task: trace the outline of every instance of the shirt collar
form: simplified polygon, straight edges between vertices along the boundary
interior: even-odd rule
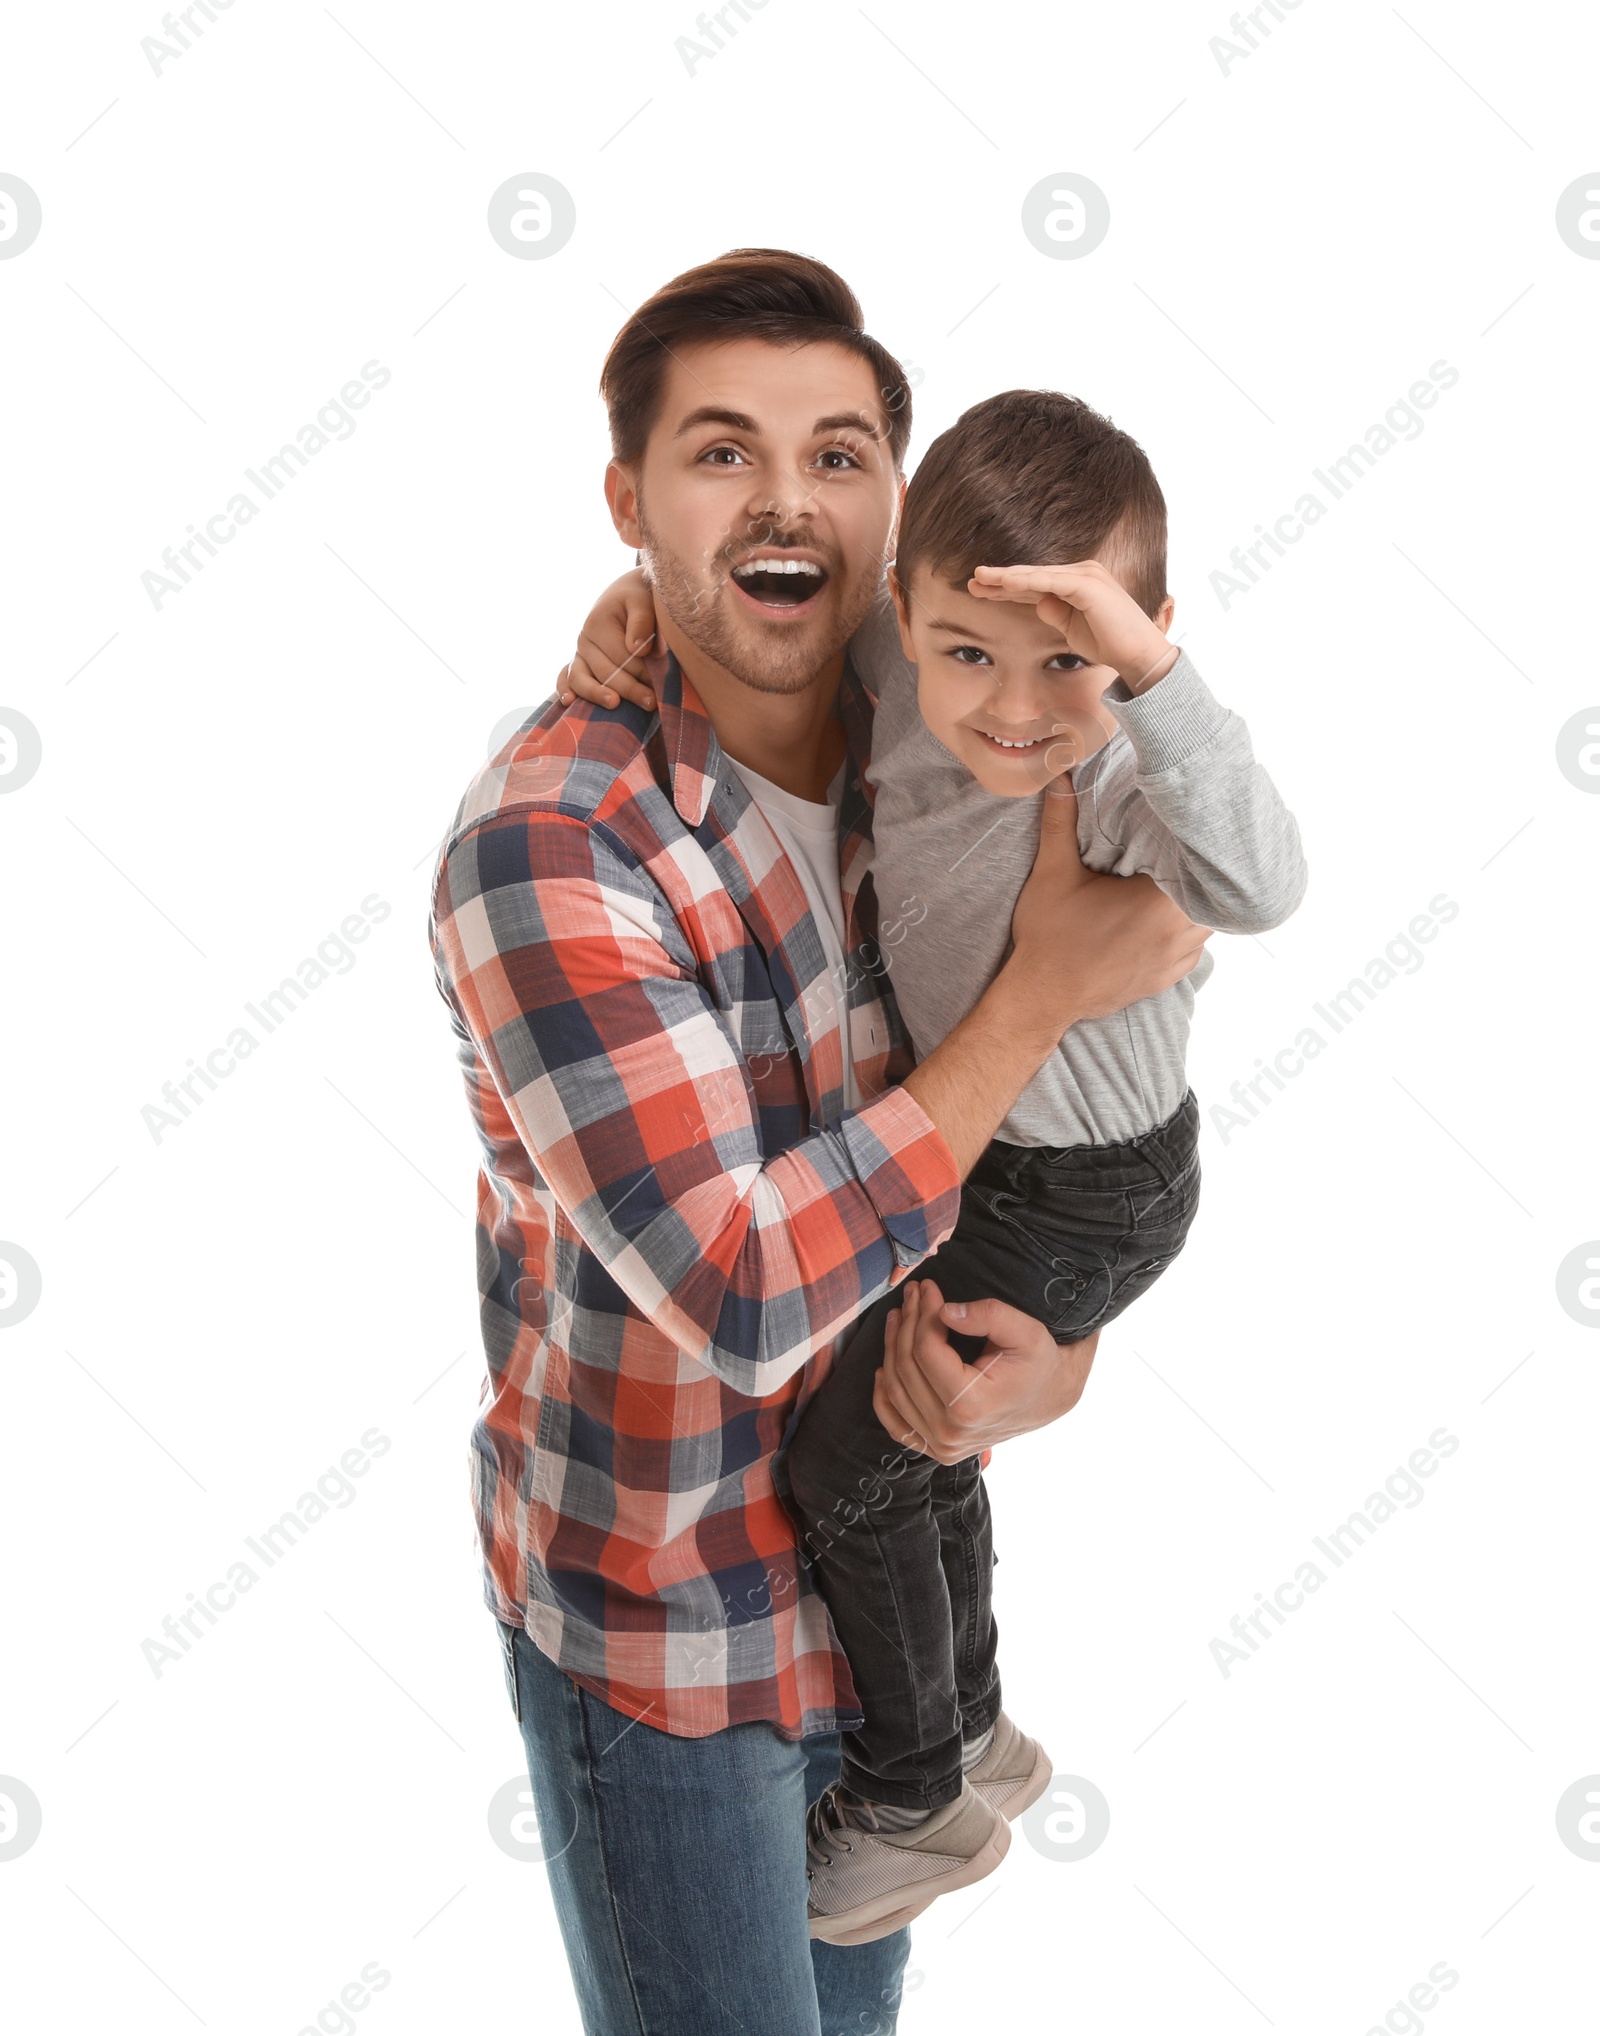
[[[704,819],[715,784],[720,751],[709,718],[698,695],[674,656],[668,651],[665,673],[656,688],[660,728],[674,806],[688,827],[696,830]]]
[[[723,755],[709,717],[689,678],[669,651],[665,674],[656,688],[660,729],[674,807],[687,826],[698,830],[709,808]],[[870,752],[871,706],[847,651],[838,702],[854,770],[846,775],[862,778]]]

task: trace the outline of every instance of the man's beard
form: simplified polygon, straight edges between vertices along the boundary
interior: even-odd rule
[[[782,624],[765,625],[753,614],[745,624],[731,609],[731,563],[759,544],[752,535],[737,540],[731,534],[710,562],[712,577],[710,586],[647,523],[641,501],[636,508],[645,563],[654,594],[678,629],[699,650],[755,692],[789,696],[805,691],[866,617],[877,591],[877,578],[863,574],[853,585],[842,570],[842,561],[810,537],[806,548],[822,552],[830,584],[844,595],[821,631]],[[776,553],[793,546],[777,531],[758,546]]]

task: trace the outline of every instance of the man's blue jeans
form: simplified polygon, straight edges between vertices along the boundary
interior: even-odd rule
[[[894,2036],[909,1930],[856,1947],[828,1946],[807,1935],[805,1808],[839,1772],[840,1744],[836,1734],[789,1743],[765,1723],[742,1723],[702,1739],[676,1737],[629,1718],[580,1688],[519,1630],[500,1626],[509,1688],[525,1744],[537,1818],[586,2036]]]

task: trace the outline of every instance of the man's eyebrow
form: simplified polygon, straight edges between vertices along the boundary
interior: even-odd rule
[[[683,419],[674,435],[679,438],[700,425],[719,424],[734,430],[759,435],[760,427],[754,419],[743,413],[713,405],[704,405],[693,410]]]
[[[713,424],[759,436],[762,428],[755,419],[744,413],[713,405],[703,405],[688,413],[681,422],[673,436],[680,437],[700,426]],[[853,413],[843,412],[819,418],[814,425],[812,435],[818,437],[844,430],[858,431],[875,440],[885,437],[884,427],[869,420],[865,411]]]
[[[819,418],[814,427],[814,436],[847,429],[861,431],[875,440],[885,436],[883,425],[872,423],[865,411],[854,413],[840,413]]]

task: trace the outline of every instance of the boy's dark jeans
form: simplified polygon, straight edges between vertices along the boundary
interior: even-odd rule
[[[893,1292],[864,1313],[796,1428],[784,1460],[800,1539],[850,1665],[866,1723],[844,1739],[841,1780],[861,1797],[909,1808],[938,1809],[960,1793],[962,1739],[980,1737],[1001,1711],[991,1596],[992,1534],[979,1456],[948,1467],[897,1445],[877,1420],[871,1399]],[[1002,1299],[1044,1322],[1058,1342],[1073,1342],[1110,1321],[1151,1285],[1182,1247],[1199,1198],[1198,1108],[1191,1091],[1168,1122],[1122,1145],[1056,1148],[990,1144],[963,1186],[957,1229],[913,1274],[934,1280],[946,1300]],[[951,1336],[966,1363],[980,1355],[982,1339]]]

